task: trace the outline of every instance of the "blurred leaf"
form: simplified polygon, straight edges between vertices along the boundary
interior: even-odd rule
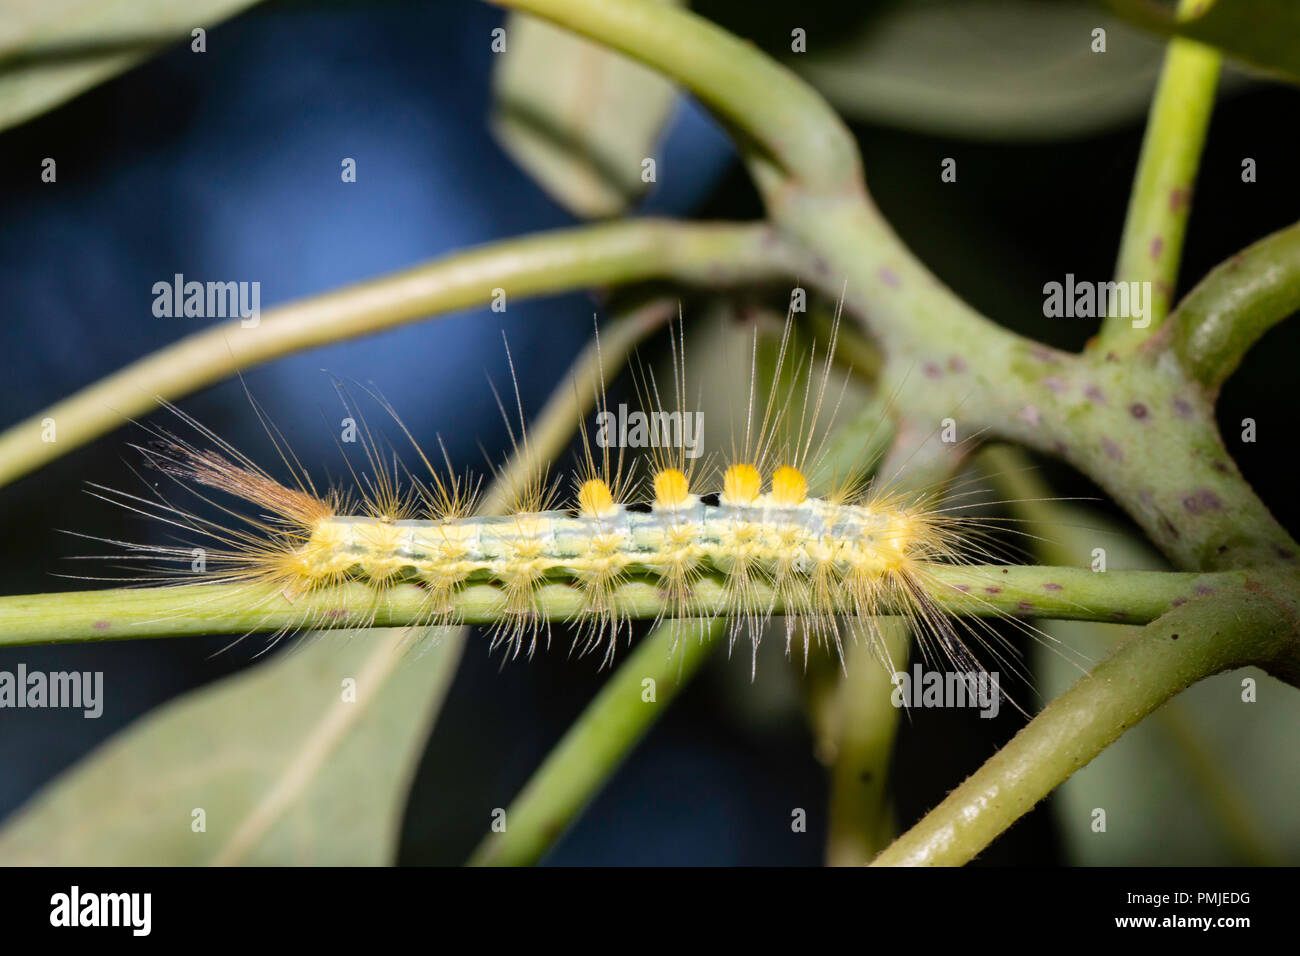
[[[1173,9],[1147,0],[1109,0],[1110,6],[1126,18],[1139,25],[1162,34],[1175,34],[1206,43],[1243,62],[1293,83],[1300,83],[1300,3],[1292,0],[1205,0],[1202,11],[1186,16],[1176,16]]]
[[[129,3],[99,0],[6,0],[0,28],[0,129],[12,126],[50,109],[183,39],[188,42],[193,28],[207,29],[257,2],[257,0],[137,0]]]
[[[654,157],[656,143],[677,99],[673,84],[632,60],[527,15],[511,13],[506,24],[507,51],[499,57],[494,80],[495,105],[492,128],[504,148],[559,204],[580,217],[595,218],[619,215],[649,187],[641,181],[643,159]]]
[[[393,863],[410,777],[455,669],[462,642],[459,630],[442,631],[432,647],[398,629],[324,633],[240,674],[184,696],[141,718],[49,785],[0,832],[0,863],[8,865],[185,865],[219,863],[270,865],[377,865]],[[206,832],[191,831],[192,812],[199,807],[206,813]],[[345,678],[355,679],[355,702],[344,701],[343,689]]]
[[[1086,0],[910,0],[888,6],[864,22],[845,39],[808,35],[808,54],[789,57],[786,61],[812,83],[846,116],[859,120],[892,124],[935,134],[979,138],[1030,140],[1077,136],[1138,118],[1147,107],[1162,58],[1163,44],[1120,22]],[[1092,53],[1092,30],[1100,26],[1107,30],[1107,53]]]
[[[1079,865],[1216,865],[1300,862],[1300,817],[1295,814],[1295,794],[1300,791],[1300,753],[1294,743],[1295,726],[1300,725],[1300,694],[1255,668],[1219,675],[1195,685],[1129,731],[1054,792],[1053,806],[1071,863]],[[1087,560],[1093,547],[1105,547],[1108,569],[1165,567],[1161,558],[1129,533],[1086,511],[1062,508],[1073,517],[1058,543],[1076,552],[1077,563]],[[1096,662],[1140,629],[1085,622],[1043,621],[1036,626],[1074,653]],[[1040,646],[1035,652],[1040,694],[1046,701],[1060,694],[1082,675],[1062,654]],[[1243,703],[1241,681],[1249,675],[1258,683],[1258,702]],[[1092,832],[1093,812],[1097,807],[1106,811],[1106,832]]]

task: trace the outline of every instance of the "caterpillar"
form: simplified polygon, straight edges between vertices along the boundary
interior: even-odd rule
[[[488,516],[475,512],[482,483],[454,472],[443,448],[444,467],[435,467],[386,400],[366,388],[409,443],[425,472],[413,474],[387,440],[358,413],[362,463],[349,466],[351,485],[318,490],[278,430],[262,421],[291,478],[284,482],[178,408],[171,409],[197,438],[151,426],[149,439],[136,445],[145,467],[218,509],[216,519],[201,517],[155,485],[148,497],[95,486],[92,493],[207,541],[207,547],[110,542],[137,559],[158,561],[189,583],[246,583],[294,602],[315,591],[358,582],[371,590],[378,605],[397,584],[416,584],[424,595],[423,625],[459,624],[457,597],[484,583],[501,591],[503,613],[492,628],[493,644],[532,654],[541,636],[550,641],[550,624],[537,605],[539,591],[559,584],[582,594],[572,622],[580,649],[602,648],[608,661],[628,618],[613,596],[629,581],[651,582],[662,599],[662,617],[700,618],[693,597],[706,577],[720,583],[733,640],[747,630],[757,644],[773,616],[784,618],[788,654],[796,634],[808,645],[824,642],[841,652],[846,617],[870,625],[884,611],[911,618],[921,642],[967,672],[979,666],[958,628],[931,600],[933,567],[988,558],[979,523],[936,506],[935,493],[891,490],[887,481],[864,479],[861,463],[826,481],[816,479],[837,404],[826,401],[836,333],[819,364],[815,350],[783,395],[779,387],[792,335],[787,320],[761,422],[754,422],[756,370],[752,367],[744,430],[724,462],[699,464],[682,444],[654,448],[645,481],[635,481],[623,455],[580,428],[582,456],[568,501],[562,504],[556,484],[536,475],[510,488],[508,513]],[[679,414],[684,414],[684,365],[673,337],[673,376]],[[643,374],[637,388],[649,407],[663,407],[653,376]],[[607,414],[602,371],[595,405]],[[322,623],[305,614],[295,629],[308,630]],[[347,408],[355,405],[347,389],[336,384]],[[194,574],[194,554],[202,552],[202,567]]]

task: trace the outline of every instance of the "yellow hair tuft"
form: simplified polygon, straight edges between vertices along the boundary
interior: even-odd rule
[[[771,490],[772,502],[779,506],[792,507],[803,503],[807,499],[808,483],[804,475],[796,468],[784,465],[777,468],[772,475]]]
[[[749,506],[753,504],[761,493],[761,476],[756,468],[747,464],[736,464],[727,468],[724,474],[721,500],[724,504]]]
[[[689,499],[689,483],[685,474],[677,469],[670,468],[658,471],[653,478],[654,503],[656,507],[663,509],[672,509],[680,507],[688,503]]]
[[[587,518],[605,518],[618,512],[610,488],[604,480],[597,478],[593,478],[586,481],[582,484],[578,493],[578,504],[581,515]]]

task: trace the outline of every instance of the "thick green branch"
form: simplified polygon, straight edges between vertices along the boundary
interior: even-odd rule
[[[213,584],[165,588],[121,589],[0,597],[0,646],[217,634],[270,633],[299,628],[418,626],[429,622],[428,591],[409,583],[379,591],[361,582],[313,591],[292,602],[272,587]],[[1014,614],[1040,617],[1141,623],[1154,619],[1179,601],[1244,579],[1239,572],[1209,575],[1134,571],[1095,573],[1084,569],[1031,566],[973,566],[925,565],[924,587],[939,606],[951,613],[981,616]],[[454,623],[491,624],[507,620],[505,592],[493,585],[468,586],[455,598]],[[612,593],[613,607],[628,618],[653,619],[674,612],[653,580],[624,582]],[[588,595],[577,587],[557,582],[537,589],[535,606],[541,618],[551,621],[570,621],[586,613]],[[737,610],[721,578],[709,576],[698,581],[688,613],[711,616]],[[783,609],[776,595],[766,587],[754,585],[755,610]]]
[[[1253,588],[1239,588],[1182,605],[1149,626],[1052,703],[982,767],[876,859],[873,865],[961,865],[971,859],[1059,784],[1090,761],[1121,734],[1189,685],[1220,671],[1273,659],[1294,641],[1294,619],[1289,608]]]
[[[598,285],[661,278],[712,285],[759,281],[797,270],[796,258],[773,231],[762,224],[683,224],[670,221],[638,220],[605,225],[587,226],[495,243],[443,258],[428,264],[268,310],[256,325],[246,328],[238,319],[197,333],[140,360],[0,434],[0,486],[155,407],[158,399],[175,399],[258,364],[302,350],[369,334],[431,315],[487,304],[501,288],[509,300]],[[45,419],[54,421],[56,441],[43,441]]]
[[[505,811],[504,830],[493,832],[482,841],[470,860],[470,865],[530,865],[536,862],[559,837],[702,665],[725,630],[724,621],[686,620],[665,622],[645,637],[607,682]]]
[[[1281,230],[1257,242],[1213,269],[1180,303],[1171,318],[1172,349],[1190,375],[1209,389],[1217,389],[1235,370],[1249,350],[1265,332],[1300,309],[1300,223]]]
[[[900,406],[909,407],[915,391],[945,397],[949,413],[962,400],[981,401],[969,392],[972,385],[991,391],[1013,389],[1022,377],[1014,365],[1021,357],[1043,347],[1000,326],[977,311],[944,285],[903,243],[869,198],[832,200],[792,190],[770,206],[773,218],[785,233],[811,251],[814,271],[808,280],[824,289],[845,287],[845,300],[850,310],[887,355],[884,394],[895,394]],[[983,367],[988,375],[974,378]]]
[[[1095,347],[1105,353],[1137,346],[1159,329],[1170,307],[1176,284],[1193,189],[1213,105],[1222,59],[1216,50],[1192,40],[1177,38],[1170,41],[1157,90],[1152,104],[1130,201],[1116,271],[1118,281],[1149,283],[1148,316],[1107,315]],[[1199,0],[1182,0],[1181,11],[1190,11]]]
[[[960,442],[972,437],[1009,439],[1066,460],[1094,480],[1132,516],[1175,566],[1185,569],[1215,570],[1300,561],[1300,549],[1245,482],[1217,431],[1213,408],[1203,388],[1186,376],[1172,356],[1140,350],[1127,361],[1112,362],[1095,353],[1083,360],[1040,346],[994,340],[983,346],[936,337],[911,365],[891,362],[902,406],[916,427],[908,445],[917,450],[923,441],[935,447],[935,456],[960,452],[962,445],[941,442],[940,422],[951,416]],[[926,460],[927,451],[912,452],[914,460]]]

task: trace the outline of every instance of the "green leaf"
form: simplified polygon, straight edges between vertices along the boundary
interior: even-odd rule
[[[49,785],[0,832],[0,862],[9,865],[187,865],[216,863],[267,865],[377,865],[393,863],[409,780],[459,659],[463,630],[439,630],[430,638],[412,636],[410,631],[376,629],[306,636],[306,643],[230,678],[184,696],[140,719]],[[194,832],[197,809],[203,810],[206,832]],[[355,680],[355,701],[344,699],[348,679]]]
[[[1199,41],[1217,48],[1229,56],[1292,83],[1300,83],[1300,4],[1293,0],[1204,0],[1195,11],[1184,15],[1150,0],[1108,0],[1110,6],[1124,17],[1141,26],[1162,34],[1172,34]]]
[[[1147,107],[1158,72],[1164,45],[1081,0],[910,0],[888,6],[842,38],[808,34],[808,54],[788,56],[787,63],[812,83],[847,117],[943,135],[988,139],[1041,140],[1082,135],[1139,118]],[[1101,27],[1107,31],[1106,53],[1092,53],[1092,30]]]
[[[4,4],[4,21],[0,31],[0,129],[23,122],[124,71],[171,44],[190,37],[195,27],[206,29],[254,4],[258,0],[138,0],[129,3],[101,0],[10,0]]]
[[[491,126],[505,150],[554,200],[579,217],[595,218],[619,215],[649,188],[642,180],[642,160],[654,157],[656,143],[676,101],[676,87],[658,74],[624,56],[527,15],[512,13],[506,22],[506,52],[499,56],[494,78],[495,109]]]

